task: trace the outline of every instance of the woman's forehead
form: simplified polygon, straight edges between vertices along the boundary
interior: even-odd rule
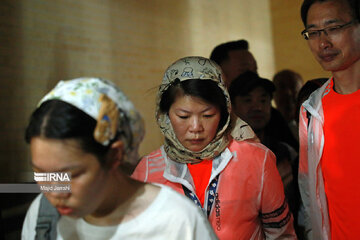
[[[83,164],[87,164],[91,161],[90,158],[94,158],[96,161],[96,157],[90,154],[85,152],[81,149],[80,144],[77,140],[65,140],[51,139],[36,137],[31,140],[30,145],[32,160],[32,165],[35,169],[49,172],[50,171],[65,171],[70,170],[79,166]]]
[[[216,108],[218,107],[210,103],[199,97],[190,95],[186,95],[182,94],[183,95],[178,95],[175,99],[174,104],[173,102],[172,107],[176,107],[184,109],[190,109],[188,110],[194,109],[198,109],[199,107],[205,109],[211,109]]]

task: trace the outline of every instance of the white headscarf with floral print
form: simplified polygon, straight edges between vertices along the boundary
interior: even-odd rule
[[[165,137],[165,141],[164,148],[169,157],[174,161],[182,163],[193,163],[201,161],[203,159],[212,159],[221,153],[227,146],[230,140],[230,134],[232,130],[232,126],[230,123],[231,103],[230,98],[223,81],[221,68],[216,63],[209,59],[195,56],[196,57],[186,57],[178,60],[166,69],[162,83],[159,88],[157,97],[156,118],[161,131]],[[194,79],[207,80],[211,80],[217,83],[218,87],[223,91],[227,106],[227,111],[229,114],[225,125],[219,130],[214,138],[205,148],[198,152],[190,151],[182,145],[176,136],[167,113],[162,113],[160,110],[160,104],[163,94],[176,79],[182,81]],[[232,135],[236,140],[253,139],[255,135],[248,124],[239,119],[236,122],[235,130]]]
[[[144,136],[144,124],[140,114],[135,108],[132,103],[119,88],[109,81],[97,78],[86,78],[85,77],[71,80],[61,81],[38,103],[39,107],[44,101],[55,100],[61,100],[74,106],[86,113],[97,121],[97,125],[94,134],[95,140],[106,147],[112,141],[118,132],[119,138],[124,144],[125,153],[124,162],[134,164],[139,160],[138,149],[141,142]]]

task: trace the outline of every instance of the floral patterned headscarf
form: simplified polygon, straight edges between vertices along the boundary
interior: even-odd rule
[[[232,129],[230,122],[231,104],[230,98],[228,92],[225,87],[221,69],[216,63],[209,59],[202,57],[186,57],[178,60],[166,69],[162,83],[159,88],[157,98],[156,119],[161,131],[165,137],[165,141],[164,148],[169,157],[174,161],[182,163],[195,163],[200,161],[203,159],[212,159],[223,152],[229,143],[230,139],[230,133]],[[215,81],[224,94],[227,106],[228,117],[223,127],[217,131],[216,135],[214,138],[205,148],[198,152],[190,151],[182,145],[176,136],[168,115],[168,113],[162,113],[160,110],[160,104],[163,94],[176,79],[182,81],[194,79],[207,80]],[[238,140],[240,140],[255,137],[250,127],[239,118],[236,125],[237,131],[234,131],[237,136],[233,136]],[[239,124],[241,124],[245,126],[240,128]]]
[[[138,150],[140,144],[144,136],[144,124],[141,116],[129,100],[119,88],[109,81],[97,78],[78,78],[73,80],[61,81],[39,102],[38,107],[44,102],[51,100],[59,100],[70,104],[81,110],[96,120],[97,124],[94,133],[95,140],[106,147],[117,135],[124,144],[124,148],[125,152],[124,161],[131,164],[135,164],[139,159]]]

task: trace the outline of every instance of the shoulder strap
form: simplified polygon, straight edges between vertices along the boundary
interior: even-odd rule
[[[55,207],[53,207],[44,195],[42,195],[40,201],[40,203],[38,215],[36,227],[36,234],[35,239],[38,240],[55,240],[57,237],[57,223],[60,217],[60,215],[57,211]]]

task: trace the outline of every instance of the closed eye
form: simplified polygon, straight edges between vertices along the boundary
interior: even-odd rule
[[[71,179],[76,178],[82,175],[85,171],[86,170],[82,169],[80,170],[79,170],[75,172],[71,173]]]
[[[333,26],[326,29],[328,32],[334,32],[342,28],[342,26],[340,25],[336,25],[338,26]]]

